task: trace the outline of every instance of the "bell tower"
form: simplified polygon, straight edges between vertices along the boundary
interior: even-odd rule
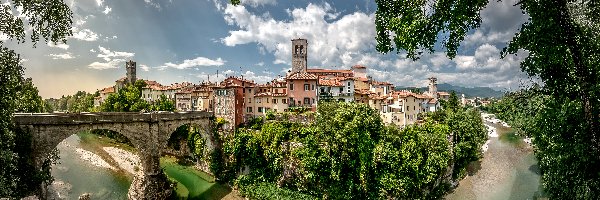
[[[435,98],[439,98],[437,96],[437,78],[433,77],[430,77],[429,79],[429,83],[428,88],[429,88],[428,92]]]
[[[292,74],[299,72],[306,72],[307,66],[307,49],[308,43],[306,39],[293,39],[292,42]]]
[[[134,84],[136,80],[136,62],[129,60],[130,61],[126,62],[126,79],[127,83],[132,84]]]

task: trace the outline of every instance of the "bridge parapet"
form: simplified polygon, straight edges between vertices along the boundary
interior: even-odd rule
[[[13,121],[19,125],[65,125],[88,124],[115,123],[146,122],[171,121],[178,120],[206,119],[213,116],[213,112],[197,111],[193,111],[191,112],[152,112],[148,113],[130,112],[107,112],[85,113],[15,113],[13,116]]]

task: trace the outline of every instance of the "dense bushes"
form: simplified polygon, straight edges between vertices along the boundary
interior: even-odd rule
[[[401,130],[397,128],[384,126],[378,112],[363,104],[345,103],[324,103],[319,105],[315,121],[309,124],[284,121],[266,121],[258,130],[241,128],[236,130],[235,136],[224,144],[224,153],[228,160],[227,169],[232,179],[232,173],[241,173],[248,167],[247,175],[241,176],[234,182],[244,194],[251,198],[286,198],[286,192],[301,193],[310,197],[337,199],[405,199],[440,198],[448,189],[448,180],[453,177],[460,177],[467,163],[478,159],[480,155],[480,147],[485,141],[486,133],[478,112],[458,108],[437,114],[439,120],[428,116],[425,123],[421,125],[409,126]],[[451,134],[460,139],[453,142]]]

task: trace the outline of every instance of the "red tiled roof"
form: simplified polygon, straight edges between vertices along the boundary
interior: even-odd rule
[[[271,92],[263,92],[265,93],[261,93],[255,94],[255,97],[260,97],[269,96],[273,96]]]
[[[287,80],[288,79],[293,80],[312,80],[317,79],[317,77],[316,75],[303,72],[298,72],[288,76]]]
[[[318,84],[318,85],[327,86],[343,86],[339,79],[335,78],[333,78],[319,77]]]
[[[436,104],[438,102],[437,99],[433,98],[429,100],[428,104]]]
[[[370,92],[372,91],[367,90],[363,90],[365,89],[361,90],[355,89],[355,94],[364,94],[362,95],[367,94],[367,95],[372,93]]]
[[[372,81],[372,85],[393,85],[391,83],[387,82]]]
[[[361,65],[355,65],[350,68],[352,69],[366,69],[366,67]]]
[[[447,92],[438,92],[438,95],[443,96],[448,96],[451,95]]]
[[[100,92],[100,93],[105,94],[109,93],[113,93],[115,92],[115,88],[113,87],[106,87],[108,88],[103,88]]]
[[[326,69],[307,69],[306,73],[353,73],[352,70],[342,70]]]

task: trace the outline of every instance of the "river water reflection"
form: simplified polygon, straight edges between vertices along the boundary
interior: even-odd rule
[[[79,196],[85,193],[89,193],[92,199],[106,199],[114,200],[127,199],[127,193],[130,186],[132,177],[127,175],[123,171],[119,172],[109,168],[108,163],[104,163],[106,167],[101,167],[103,163],[94,165],[88,160],[102,160],[100,159],[92,159],[84,160],[80,154],[85,150],[92,152],[102,151],[102,149],[87,143],[88,139],[91,138],[88,134],[85,141],[81,140],[79,135],[73,135],[60,143],[57,147],[60,151],[60,155],[59,163],[53,166],[51,173],[56,180],[50,188],[58,194],[50,199],[78,199]],[[178,182],[178,187],[176,188],[178,199],[220,199],[229,193],[231,189],[216,183],[207,181],[208,176],[189,167],[179,165],[170,159],[161,159],[161,167],[164,167],[167,175]]]
[[[57,147],[60,152],[59,164],[54,165],[51,172],[55,180],[53,186],[60,196],[54,198],[65,199],[77,199],[82,194],[87,193],[91,194],[92,199],[127,199],[127,194],[131,181],[128,177],[123,174],[117,173],[110,169],[94,166],[89,162],[83,160],[76,151],[78,149],[85,149],[77,135],[73,135],[60,143]]]
[[[508,199],[512,200],[533,199],[540,195],[540,178],[538,165],[530,145],[526,143],[520,138],[514,135],[513,130],[497,124],[487,123],[497,129],[499,137],[491,137],[488,150],[484,154],[484,158],[480,161],[471,165],[469,175],[464,179],[460,181],[460,185],[451,193],[446,196],[446,199],[455,200],[463,200],[467,199],[480,200],[504,200]]]

